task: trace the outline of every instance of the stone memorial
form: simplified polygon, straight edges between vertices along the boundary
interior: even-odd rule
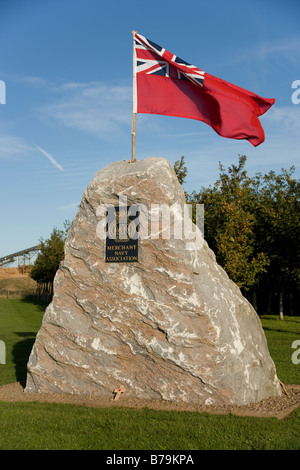
[[[207,404],[231,404],[242,405],[281,395],[281,388],[260,321],[255,311],[221,267],[217,264],[215,256],[204,240],[201,231],[185,217],[186,211],[184,192],[169,161],[162,158],[150,157],[134,163],[116,161],[98,172],[85,191],[77,214],[68,233],[65,245],[65,256],[55,277],[53,300],[47,308],[29,359],[25,392],[64,393],[110,397],[118,390],[126,390],[125,395],[129,397]]]

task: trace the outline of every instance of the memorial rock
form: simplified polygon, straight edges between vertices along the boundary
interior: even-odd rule
[[[65,245],[65,256],[55,277],[53,300],[47,308],[29,359],[25,392],[64,393],[112,397],[114,390],[124,386],[126,396],[148,399],[156,399],[206,404],[248,404],[281,394],[281,388],[260,321],[255,311],[221,267],[217,264],[215,256],[204,240],[198,227],[191,225],[194,239],[179,233],[179,222],[187,223],[184,217],[185,198],[183,190],[169,162],[161,158],[151,157],[134,163],[116,161],[99,171],[84,192],[79,210],[68,233]],[[157,215],[162,207],[172,207],[169,230],[162,217],[158,223]],[[122,217],[130,234],[139,236],[128,240],[121,237]],[[125,213],[128,207],[139,207],[139,212]],[[118,238],[111,241],[104,235],[110,233]]]

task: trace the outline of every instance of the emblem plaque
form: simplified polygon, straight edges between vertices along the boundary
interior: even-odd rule
[[[116,206],[116,207],[107,207],[106,230],[106,245],[105,262],[111,263],[116,262],[138,262],[138,225],[139,223],[137,213],[138,215],[138,206],[122,206],[124,207]]]

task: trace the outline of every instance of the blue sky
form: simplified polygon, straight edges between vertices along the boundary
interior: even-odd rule
[[[268,98],[276,98],[276,104],[260,119],[266,134],[266,141],[255,149],[249,142],[222,138],[204,123],[172,117],[138,114],[137,119],[137,159],[155,156],[167,158],[172,164],[184,154],[189,176],[185,188],[189,191],[213,184],[219,175],[219,160],[226,166],[237,163],[239,154],[246,154],[249,174],[287,169],[294,165],[299,176],[300,106],[292,103],[292,83],[300,78],[300,0],[205,1],[199,0],[180,1],[176,0],[115,0],[110,2],[99,0],[0,0],[0,78],[6,85],[6,104],[0,104],[1,229],[0,234],[0,257],[37,244],[40,238],[49,237],[54,226],[62,229],[65,219],[72,220],[76,214],[83,192],[98,170],[115,161],[131,159],[132,87],[132,34],[133,29],[187,61],[211,74]]]

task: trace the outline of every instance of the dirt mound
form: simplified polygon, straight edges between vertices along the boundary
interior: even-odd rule
[[[261,402],[243,406],[235,406],[225,405],[216,407],[212,405],[207,406],[203,405],[198,405],[181,402],[177,403],[161,400],[148,400],[126,397],[126,391],[119,400],[114,400],[112,393],[112,398],[102,397],[85,397],[76,395],[60,394],[25,393],[21,383],[14,383],[12,384],[4,385],[0,387],[0,401],[17,402],[34,402],[63,403],[83,406],[108,408],[116,406],[133,408],[138,409],[147,408],[159,410],[180,411],[189,411],[204,412],[216,414],[232,414],[242,416],[265,417],[275,417],[282,419],[289,415],[295,409],[300,405],[300,385],[285,385],[285,392],[283,392],[281,397],[272,398],[261,401]]]
[[[4,279],[23,278],[28,278],[29,274],[28,273],[24,273],[24,274],[20,272],[19,268],[13,267],[15,268],[1,268],[0,266],[0,279]]]
[[[0,298],[16,298],[28,295],[33,295],[36,291],[36,287],[37,285],[35,281],[29,277],[28,273],[24,274],[20,273],[19,268],[0,268]]]
[[[30,278],[28,277],[22,277],[18,278],[0,278],[0,290],[19,291],[17,290],[35,289],[36,287],[36,282]]]

